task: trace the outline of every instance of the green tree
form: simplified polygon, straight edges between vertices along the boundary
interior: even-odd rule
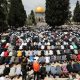
[[[79,1],[77,1],[76,6],[74,10],[73,17],[73,21],[76,22],[80,22],[80,6]]]
[[[32,25],[32,23],[31,16],[29,14],[27,20],[27,25]]]
[[[11,1],[9,0],[7,0],[7,11],[9,14],[11,3]]]
[[[2,32],[8,29],[7,22],[7,17],[6,19],[7,13],[6,6],[7,8],[6,3],[7,3],[6,0],[0,0],[0,32]]]
[[[69,11],[68,17],[66,21],[66,23],[71,24],[72,13],[73,12]]]
[[[23,27],[25,25],[26,17],[27,19],[26,12],[24,9],[24,7],[22,3],[22,0],[11,0],[10,3],[11,3],[9,12],[8,17],[8,22],[9,26],[15,27],[15,28],[19,27]]]
[[[62,25],[67,21],[69,12],[69,0],[46,0],[46,5],[45,18],[47,24],[51,26],[53,26],[52,28],[56,27],[54,26],[59,26]]]
[[[33,10],[31,10],[30,17],[32,24],[36,25],[35,15]]]

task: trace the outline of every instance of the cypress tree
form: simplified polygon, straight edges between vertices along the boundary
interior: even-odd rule
[[[64,22],[67,24],[71,24],[72,17],[72,13],[73,12],[69,11],[68,17],[66,21]]]
[[[8,29],[6,15],[7,17],[7,13],[6,6],[7,8],[6,3],[7,3],[6,0],[0,0],[0,32],[2,32]]]
[[[34,12],[35,11],[31,10],[30,17],[32,24],[36,25],[35,16]]]
[[[51,26],[52,26],[53,29],[55,26],[59,26],[62,25],[67,21],[69,12],[69,0],[46,0],[46,5],[45,18],[47,24]]]
[[[76,6],[74,10],[73,17],[73,21],[76,22],[80,22],[80,6],[79,1],[77,1]]]
[[[8,17],[8,22],[9,26],[15,27],[15,28],[19,27],[23,27],[25,24],[26,19],[27,15],[26,17],[26,10],[25,12],[24,7],[22,3],[22,0],[11,0],[10,2],[11,4]]]

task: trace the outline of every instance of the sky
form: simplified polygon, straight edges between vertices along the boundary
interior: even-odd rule
[[[22,0],[23,2],[23,4],[27,14],[29,14],[31,10],[35,10],[36,7],[40,6],[45,7],[45,0]],[[70,5],[71,9],[69,10],[73,11],[75,6],[75,4],[77,0],[70,0]],[[79,0],[79,1],[80,1],[80,0]]]

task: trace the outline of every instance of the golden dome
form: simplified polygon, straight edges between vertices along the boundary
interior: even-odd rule
[[[45,12],[45,9],[42,7],[37,7],[35,10],[36,13],[41,13]]]

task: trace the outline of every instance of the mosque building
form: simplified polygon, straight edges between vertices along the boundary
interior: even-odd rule
[[[36,8],[35,11],[35,17],[37,22],[45,22],[45,8],[44,7],[40,7],[40,6]]]

